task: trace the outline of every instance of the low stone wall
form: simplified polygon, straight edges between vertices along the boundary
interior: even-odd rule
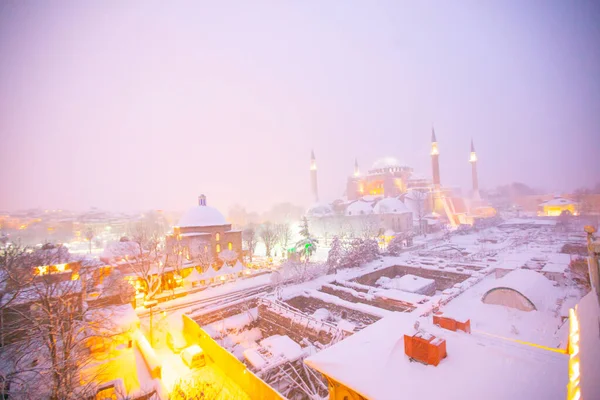
[[[429,279],[434,279],[436,283],[436,289],[442,291],[452,287],[457,283],[463,282],[470,277],[470,275],[447,271],[397,265],[378,270],[361,276],[352,280],[361,284],[371,286],[376,286],[375,284],[379,278],[383,276],[391,278],[408,274],[414,275]]]
[[[263,337],[275,335],[286,335],[296,342],[300,343],[305,338],[312,342],[319,342],[324,345],[330,344],[335,334],[329,329],[323,329],[323,325],[317,320],[307,316],[301,318],[276,312],[265,305],[260,304],[258,308],[258,323],[259,327],[263,333]]]
[[[200,326],[204,326],[209,324],[244,312],[245,310],[257,307],[258,301],[257,297],[228,306],[226,304],[223,308],[215,309],[205,313],[196,313],[191,316],[195,322],[197,322]]]
[[[332,304],[316,298],[301,296],[286,300],[285,303],[308,314],[313,314],[318,309],[326,309],[331,313],[341,318],[343,318],[355,324],[359,330],[381,319],[381,317],[372,315],[334,304]]]
[[[327,286],[322,286],[320,290],[321,292],[333,295],[347,301],[354,303],[361,303],[384,309],[391,311],[408,312],[412,311],[415,307],[409,304],[402,304],[398,302],[377,297],[374,297],[373,300],[369,300],[357,297],[347,291],[337,290],[331,287],[332,285]]]

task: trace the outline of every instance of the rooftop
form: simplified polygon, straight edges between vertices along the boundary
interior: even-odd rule
[[[403,398],[450,399],[466,398],[507,399],[527,398],[564,399],[566,394],[567,374],[567,355],[560,354],[475,333],[469,334],[444,330],[433,325],[424,318],[420,318],[420,328],[433,335],[446,340],[448,356],[436,367],[411,362],[404,352],[404,334],[411,335],[417,332],[414,327],[417,318],[409,314],[397,313],[383,319],[342,341],[306,359],[306,364],[350,388],[366,398],[379,399],[393,399],[401,392]]]

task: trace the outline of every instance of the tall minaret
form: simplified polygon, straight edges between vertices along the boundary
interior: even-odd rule
[[[431,145],[432,147],[431,152],[432,162],[433,182],[435,190],[439,191],[441,186],[440,182],[439,159],[439,152],[437,144],[437,141],[434,129],[432,127]]]
[[[469,161],[471,163],[472,167],[472,181],[473,197],[478,199],[480,197],[479,192],[478,182],[477,167],[477,158],[474,146],[473,140],[471,138],[471,151]]]
[[[319,201],[318,193],[317,174],[317,169],[315,156],[313,150],[311,150],[311,161],[310,165],[311,177],[311,186],[312,192],[314,199],[315,203]]]
[[[358,177],[360,174],[358,163],[356,158],[355,157],[354,172],[354,177]]]

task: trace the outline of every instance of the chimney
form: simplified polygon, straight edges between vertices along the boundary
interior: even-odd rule
[[[203,194],[201,194],[198,198],[198,202],[199,206],[206,206],[206,196]]]

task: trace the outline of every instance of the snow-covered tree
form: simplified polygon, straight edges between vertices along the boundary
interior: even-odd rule
[[[161,290],[162,277],[167,264],[162,261],[163,251],[163,244],[162,237],[154,227],[139,222],[130,228],[130,241],[137,244],[137,253],[132,257],[126,257],[125,260],[129,268],[145,285],[146,296],[146,300],[151,300]]]
[[[388,254],[392,256],[398,256],[401,252],[403,248],[404,248],[403,243],[405,239],[402,235],[396,235],[389,243],[387,246],[386,250],[387,254]]]
[[[300,231],[301,238],[296,244],[296,251],[304,256],[305,262],[309,262],[311,255],[317,250],[318,240],[312,236],[309,230],[307,217],[303,217],[302,224]]]
[[[329,272],[336,272],[341,260],[344,256],[346,252],[342,243],[338,236],[335,236],[332,241],[330,249],[328,255],[327,263],[329,267]]]
[[[346,268],[357,267],[364,263],[372,261],[378,258],[380,254],[379,250],[379,246],[376,240],[372,239],[364,239],[356,238],[351,242],[348,250],[339,262],[339,268]]]
[[[259,232],[259,236],[265,246],[266,250],[266,256],[271,258],[271,251],[277,242],[278,240],[278,233],[276,227],[269,222],[266,222],[260,227]]]
[[[238,254],[234,250],[230,250],[226,249],[226,250],[221,251],[218,256],[219,259],[225,263],[225,264],[230,265],[235,261],[238,259]]]

